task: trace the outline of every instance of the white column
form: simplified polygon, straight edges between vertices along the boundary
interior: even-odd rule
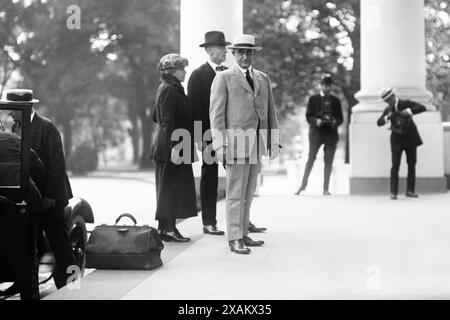
[[[189,60],[189,65],[186,69],[187,71],[186,80],[183,84],[186,88],[189,77],[192,71],[206,61],[208,57],[204,49],[198,46],[204,42],[204,36],[207,31],[220,31],[224,32],[226,41],[232,42],[233,37],[237,34],[243,33],[243,0],[181,0],[180,7],[180,53]],[[196,179],[196,188],[198,189],[202,161],[194,162],[193,168]],[[219,190],[223,182],[225,175],[225,170],[219,165]],[[223,64],[229,67],[234,63],[234,59],[231,54],[227,54],[227,59]]]
[[[208,31],[223,31],[227,41],[232,42],[233,36],[243,32],[243,0],[181,0],[180,37],[181,38],[180,47],[181,54],[189,60],[188,74],[186,79],[188,79],[190,72],[206,61],[207,57],[205,49],[198,46],[204,42],[204,34]],[[228,53],[225,65],[230,66],[234,61],[231,55]]]
[[[355,95],[360,103],[354,107],[350,130],[350,146],[352,170],[351,193],[378,191],[389,191],[387,186],[390,174],[391,158],[389,137],[390,133],[386,127],[378,128],[375,122],[387,104],[379,100],[379,93],[382,87],[389,86],[396,88],[398,97],[412,99],[427,106],[428,111],[414,117],[425,145],[418,148],[417,176],[418,180],[418,191],[441,191],[444,185],[443,158],[443,131],[440,114],[430,102],[431,94],[426,88],[425,43],[424,0],[361,0],[361,90]],[[403,158],[400,175],[406,176],[406,164]]]

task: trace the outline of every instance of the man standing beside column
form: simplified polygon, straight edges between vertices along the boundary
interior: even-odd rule
[[[250,209],[256,187],[257,179],[260,168],[260,159],[262,155],[268,155],[274,158],[279,154],[279,143],[278,124],[269,77],[263,72],[256,70],[252,67],[256,52],[263,48],[255,46],[255,38],[251,35],[242,34],[235,36],[232,46],[228,46],[237,62],[233,67],[217,74],[212,84],[210,103],[210,118],[213,142],[213,147],[218,157],[226,166],[226,205],[227,235],[231,251],[240,254],[247,254],[251,252],[248,246],[261,246],[265,242],[252,240],[248,235]]]
[[[397,200],[399,177],[399,171],[402,153],[405,151],[407,160],[408,168],[407,184],[406,197],[417,198],[418,196],[415,192],[415,183],[416,177],[415,172],[415,168],[417,160],[417,147],[423,144],[416,125],[412,119],[412,115],[427,111],[426,107],[416,102],[409,100],[401,100],[396,97],[394,89],[390,88],[382,89],[381,97],[388,105],[383,112],[377,122],[378,126],[384,126],[390,119],[392,132],[390,138],[392,158],[392,164],[390,180],[391,200]]]
[[[341,103],[339,98],[331,94],[332,87],[334,83],[333,78],[329,75],[325,75],[321,81],[321,92],[310,97],[307,108],[306,115],[307,120],[310,125],[309,134],[309,151],[308,160],[306,164],[301,186],[295,194],[298,195],[306,188],[308,180],[310,174],[318,152],[322,144],[324,145],[324,172],[323,195],[330,195],[329,188],[329,182],[333,164],[334,156],[339,138],[337,127],[343,123],[343,117]]]
[[[205,42],[199,46],[204,47],[209,57],[208,61],[193,71],[188,82],[188,97],[193,110],[193,116],[195,121],[200,121],[202,128],[202,135],[197,142],[199,149],[203,152],[207,151],[212,147],[211,143],[209,111],[210,107],[210,88],[214,78],[218,72],[225,70],[227,68],[221,65],[226,59],[226,55],[227,51],[226,46],[231,43],[225,41],[224,33],[219,31],[210,31],[205,34]],[[218,235],[224,235],[223,231],[217,229],[216,211],[218,180],[218,164],[214,161],[208,161],[203,156],[200,185],[200,191],[202,214],[203,232],[207,234]]]

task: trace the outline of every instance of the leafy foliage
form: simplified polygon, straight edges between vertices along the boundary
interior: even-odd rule
[[[143,167],[150,166],[149,151],[151,142],[152,122],[149,118],[159,80],[156,65],[162,55],[179,51],[179,0],[100,0],[0,0],[0,93],[7,87],[14,85],[33,88],[46,114],[54,119],[62,128],[67,156],[80,145],[89,145],[98,151],[123,142],[129,133],[132,137],[135,161]],[[345,115],[350,116],[352,106],[357,103],[354,97],[360,86],[360,0],[286,0],[282,1],[264,0],[244,0],[244,31],[255,35],[264,48],[258,55],[257,66],[269,74],[273,82],[275,98],[280,111],[280,120],[286,127],[285,143],[295,135],[298,125],[292,123],[309,96],[317,90],[318,81],[324,73],[332,73],[339,84],[336,93],[342,98]],[[427,85],[434,95],[434,104],[440,108],[444,119],[448,119],[450,112],[450,23],[448,2],[441,0],[425,0],[427,69],[428,73]],[[68,29],[66,24],[70,4],[81,7],[81,29]],[[347,136],[345,126],[342,135]]]

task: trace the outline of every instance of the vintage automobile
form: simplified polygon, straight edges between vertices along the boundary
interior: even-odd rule
[[[21,195],[21,201],[14,201],[16,207],[19,212],[28,209],[26,199],[27,186],[30,175],[30,126],[31,104],[27,103],[18,103],[0,101],[0,114],[14,114],[14,117],[20,125],[20,141],[21,145],[20,162],[12,163],[7,163],[0,161],[0,166],[4,166],[2,171],[8,174],[0,174],[0,196],[8,195],[13,190]],[[65,215],[67,223],[67,228],[72,244],[73,252],[82,275],[83,274],[86,260],[85,249],[87,238],[86,223],[94,223],[94,218],[92,209],[87,201],[79,198],[72,198],[65,210]],[[43,236],[44,242],[38,255],[41,263],[47,263],[55,260],[51,258],[51,251],[47,241]],[[0,120],[0,132],[7,130]],[[4,282],[14,281],[14,279],[4,281],[4,277],[0,277]],[[0,150],[2,148],[0,139]]]

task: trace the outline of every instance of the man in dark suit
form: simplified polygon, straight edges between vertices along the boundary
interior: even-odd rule
[[[67,205],[69,199],[73,197],[71,188],[65,166],[65,160],[61,138],[57,128],[50,120],[37,114],[34,106],[31,117],[31,142],[30,144],[44,164],[44,180],[43,185],[40,190],[44,203],[45,211],[40,217],[40,223],[41,227],[45,233],[55,257],[57,267],[54,276],[55,285],[58,289],[66,285],[68,277],[72,274],[67,272],[69,266],[75,265],[71,242],[68,235],[67,222],[64,216],[64,209]]]
[[[302,183],[296,194],[297,195],[306,189],[308,179],[318,152],[321,145],[324,145],[324,164],[325,162],[324,172],[323,195],[330,195],[329,188],[329,182],[332,169],[333,161],[339,137],[337,127],[343,123],[342,109],[340,99],[331,93],[332,88],[334,81],[330,75],[325,75],[321,81],[321,92],[310,97],[307,108],[306,115],[307,120],[310,125],[309,134],[309,153],[308,160],[305,167]]]
[[[399,177],[399,171],[402,154],[405,150],[408,166],[407,185],[406,196],[413,198],[419,197],[415,192],[415,181],[416,179],[415,168],[417,160],[417,147],[423,144],[422,140],[419,134],[417,127],[412,118],[413,115],[426,111],[426,107],[416,102],[409,100],[402,100],[397,98],[395,94],[395,90],[391,88],[382,89],[381,97],[388,105],[383,112],[377,122],[377,126],[383,126],[390,120],[392,133],[390,138],[392,158],[392,164],[390,178],[391,200],[397,200]]]
[[[219,31],[210,31],[205,34],[205,42],[199,46],[204,48],[209,57],[208,61],[193,71],[188,82],[188,95],[193,111],[194,121],[201,121],[202,129],[202,136],[196,139],[200,150],[204,152],[210,149],[212,141],[210,131],[209,109],[210,105],[210,87],[217,72],[223,71],[226,67],[221,65],[226,59],[226,45],[231,44],[225,41],[224,33]],[[216,161],[205,161],[205,157],[203,157],[200,185],[200,191],[202,214],[203,232],[207,234],[218,235],[224,235],[224,231],[217,229],[216,210],[218,179],[218,165]],[[204,137],[206,131],[209,136]]]

